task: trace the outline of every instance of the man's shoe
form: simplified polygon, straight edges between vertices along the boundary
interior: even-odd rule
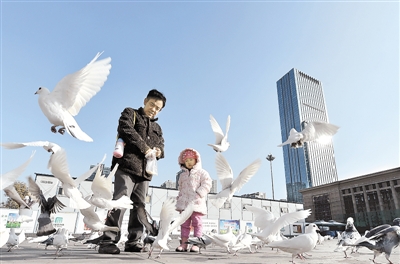
[[[144,247],[137,245],[133,245],[131,246],[126,246],[124,250],[124,252],[148,252],[148,249],[145,247]]]
[[[113,243],[108,243],[106,244],[101,244],[99,247],[98,253],[103,254],[118,254],[120,253],[120,249]]]

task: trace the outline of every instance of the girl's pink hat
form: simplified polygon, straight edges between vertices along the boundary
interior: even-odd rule
[[[196,152],[190,149],[187,149],[187,151],[186,149],[182,155],[182,161],[184,162],[186,159],[191,158],[196,159],[197,161],[197,156]]]

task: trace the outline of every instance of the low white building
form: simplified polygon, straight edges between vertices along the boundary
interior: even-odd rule
[[[208,210],[207,215],[203,217],[203,226],[204,232],[214,229],[221,231],[226,229],[229,224],[236,231],[240,230],[244,231],[246,224],[255,233],[253,223],[254,217],[252,212],[246,210],[244,205],[250,205],[268,210],[273,213],[275,217],[279,217],[284,214],[298,211],[303,209],[303,204],[297,204],[284,201],[277,201],[268,199],[256,198],[247,198],[239,196],[233,196],[231,202],[225,203],[223,207],[219,209],[212,205],[209,200],[217,195],[210,192],[207,201],[207,206]],[[52,217],[55,228],[63,226],[74,233],[78,233],[89,232],[82,220],[82,216],[79,210],[69,207],[69,198],[64,195],[60,181],[52,175],[46,174],[36,173],[35,180],[42,190],[45,197],[57,195],[59,200],[64,203],[67,207],[60,212],[51,216]],[[163,202],[169,197],[176,197],[178,193],[177,189],[172,189],[150,186],[146,200],[146,209],[153,219],[158,220]],[[27,233],[36,233],[38,225],[37,220],[39,207],[35,203],[33,216],[34,221],[29,223],[22,223],[21,227]],[[296,233],[304,233],[304,220],[286,227],[281,231],[286,235],[296,235]],[[79,189],[85,197],[91,194],[91,180],[85,180],[79,185]],[[18,213],[18,210],[6,209],[2,208],[1,217],[2,225],[5,225],[10,214]],[[127,210],[124,217],[123,225],[121,229],[123,231],[127,229],[127,224],[129,217],[129,210]],[[100,219],[105,219],[107,213],[103,208],[96,211],[99,215]],[[176,234],[180,231],[176,229]]]

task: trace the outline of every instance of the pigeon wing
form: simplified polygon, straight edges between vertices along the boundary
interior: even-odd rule
[[[26,161],[21,165],[15,169],[2,175],[1,176],[1,190],[13,184],[17,179],[25,170],[31,161],[35,153],[35,151],[33,151],[29,159]]]
[[[240,172],[239,176],[233,181],[232,185],[231,190],[235,190],[235,192],[240,190],[244,184],[248,182],[254,175],[258,170],[261,165],[261,160],[259,159],[257,159]]]
[[[9,186],[3,189],[6,195],[14,201],[21,207],[31,208],[30,207],[23,199],[22,201],[22,199],[16,190],[14,186],[15,185],[9,185]]]
[[[332,136],[338,132],[339,127],[335,125],[327,123],[319,122],[309,122],[302,132],[307,142],[308,141],[312,141],[324,136]]]
[[[160,222],[159,233],[157,237],[161,239],[166,237],[169,233],[169,227],[173,217],[175,210],[175,200],[171,198],[169,198],[163,203],[162,208],[160,214]]]
[[[262,230],[264,230],[274,219],[275,221],[275,217],[272,212],[268,211],[264,209],[248,205],[246,205],[245,208],[253,213],[254,217],[254,225]]]
[[[59,102],[73,116],[77,115],[82,107],[98,92],[104,84],[110,72],[111,66],[110,61],[112,61],[110,57],[97,61],[97,60],[102,53],[97,53],[93,60],[77,72],[67,75],[60,81],[49,95],[52,99],[51,100]]]
[[[216,158],[215,163],[216,167],[217,175],[222,186],[222,190],[223,190],[230,187],[232,183],[233,177],[233,173],[231,168],[229,164],[222,154],[219,152],[216,153]]]
[[[49,162],[49,168],[54,176],[58,179],[64,184],[68,184],[74,187],[76,187],[75,182],[71,176],[70,177],[69,170],[66,155],[65,149],[61,149],[55,153],[51,155]]]
[[[226,143],[228,140],[228,134],[230,126],[230,115],[228,115],[227,120],[226,127],[226,131],[224,137],[223,135],[222,143]]]
[[[307,218],[311,213],[310,209],[306,210],[303,210],[295,212],[285,214],[276,220],[261,232],[262,236],[267,237],[270,235],[275,235],[284,227],[292,224],[299,220]]]
[[[101,175],[101,171],[99,167],[98,170],[95,176],[91,186],[91,190],[93,191],[94,196],[99,198],[103,198],[107,200],[111,200],[113,198],[112,191],[112,175],[114,175],[118,167],[118,162],[108,177],[106,177],[103,175]]]
[[[210,114],[210,119],[211,127],[215,135],[216,141],[215,139],[215,144],[220,144],[224,137],[224,134],[220,126],[213,116],[211,115]]]

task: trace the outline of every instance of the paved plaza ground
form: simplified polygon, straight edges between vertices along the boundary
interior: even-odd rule
[[[238,252],[238,256],[224,252],[223,248],[210,246],[200,254],[187,252],[183,253],[174,252],[179,240],[175,239],[170,242],[171,251],[165,251],[161,254],[161,258],[156,258],[159,251],[154,252],[152,258],[148,259],[148,253],[128,253],[122,252],[117,255],[110,255],[98,254],[96,250],[87,248],[87,245],[83,245],[79,243],[69,242],[68,249],[63,250],[63,254],[57,258],[55,255],[55,248],[51,247],[45,250],[43,245],[38,245],[24,241],[19,248],[7,253],[6,245],[0,249],[0,263],[4,264],[21,263],[31,264],[60,263],[94,263],[99,264],[132,263],[205,263],[209,264],[220,263],[257,263],[286,264],[290,263],[291,258],[291,254],[285,252],[273,250],[267,247],[262,248],[257,252],[252,254],[247,250],[242,250]],[[373,253],[365,248],[361,248],[356,254],[351,254],[349,258],[344,258],[344,253],[340,252],[332,252],[336,247],[337,239],[325,241],[310,252],[306,260],[295,259],[295,263],[300,264],[365,264],[372,263]],[[400,264],[400,250],[398,246],[392,254],[391,259],[395,264]],[[382,254],[376,259],[378,263],[389,263]]]

